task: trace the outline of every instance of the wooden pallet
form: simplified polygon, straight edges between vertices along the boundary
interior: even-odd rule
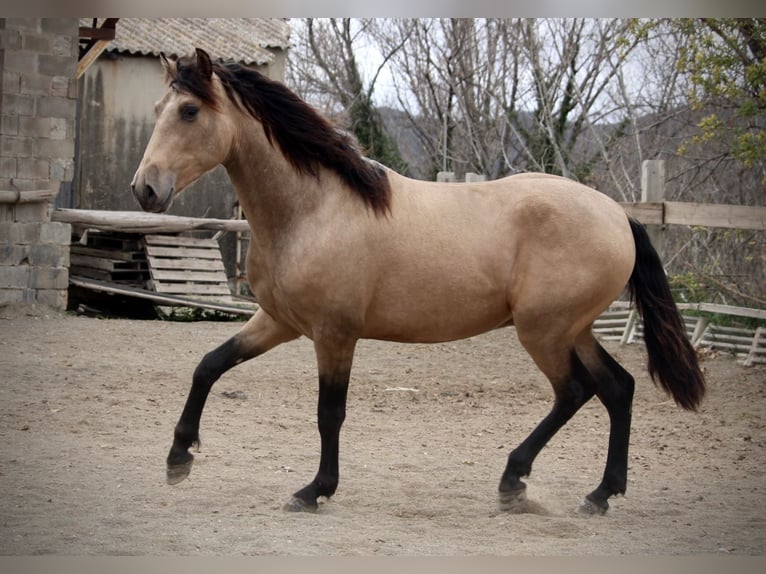
[[[143,247],[140,243],[140,235],[136,234],[113,233],[90,230],[73,241],[70,247],[70,274],[88,278],[141,287],[145,286],[150,277],[146,258]]]
[[[158,293],[174,295],[230,305],[242,305],[247,303],[232,297],[225,271],[218,242],[212,239],[185,237],[170,235],[145,235],[142,240],[147,258],[150,280],[147,287]]]

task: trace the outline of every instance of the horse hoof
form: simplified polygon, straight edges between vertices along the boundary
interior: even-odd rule
[[[301,512],[316,513],[318,509],[318,504],[314,504],[312,505],[304,500],[294,496],[283,506],[283,510],[289,512]]]
[[[524,487],[519,489],[515,489],[510,491],[500,491],[498,498],[500,509],[505,512],[518,513],[526,512],[527,505],[526,488]]]
[[[190,460],[181,464],[167,466],[167,484],[172,485],[178,484],[188,477],[191,471],[193,463],[193,459]]]
[[[603,515],[607,512],[609,505],[606,499],[603,503],[595,501],[587,497],[585,497],[578,507],[578,512],[587,515]]]

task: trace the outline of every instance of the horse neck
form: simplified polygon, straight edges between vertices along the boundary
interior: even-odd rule
[[[308,216],[317,207],[320,197],[318,190],[318,180],[312,176],[299,173],[287,160],[276,145],[269,143],[259,123],[248,119],[240,128],[241,134],[231,152],[225,166],[237,194],[240,205],[250,225],[253,237],[272,245],[276,237],[285,235],[302,219]]]

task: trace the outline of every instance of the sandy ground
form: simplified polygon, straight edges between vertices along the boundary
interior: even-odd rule
[[[0,316],[0,555],[616,555],[763,554],[766,547],[766,368],[743,368],[727,355],[704,358],[710,392],[700,414],[682,412],[648,381],[643,346],[604,345],[637,379],[627,496],[614,499],[606,516],[588,517],[575,512],[579,502],[600,480],[606,453],[608,418],[599,402],[591,401],[541,452],[528,482],[529,498],[540,505],[538,513],[510,514],[498,510],[496,488],[509,452],[551,408],[551,388],[518,344],[513,328],[444,345],[402,345],[365,341],[358,346],[346,421],[341,438],[341,483],[337,494],[314,514],[291,514],[280,509],[291,493],[313,478],[318,460],[318,435],[315,425],[316,380],[312,345],[304,339],[283,346],[226,374],[213,389],[202,422],[202,447],[190,478],[176,486],[166,486],[164,460],[198,360],[239,328],[233,323],[106,320],[71,316],[44,309],[2,309]]]

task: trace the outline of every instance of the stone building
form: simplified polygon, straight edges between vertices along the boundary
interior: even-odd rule
[[[70,225],[50,221],[52,204],[62,185],[73,179],[77,98],[75,75],[78,61],[78,19],[72,18],[0,18],[0,91],[2,95],[0,110],[0,304],[40,303],[57,308],[66,308],[68,280]]]
[[[259,66],[270,76],[282,80],[290,25],[282,19],[142,19],[0,18],[0,151],[0,305],[38,303],[62,309],[67,307],[70,225],[50,220],[53,206],[98,209],[138,209],[127,188],[151,132],[153,102],[164,89],[158,57],[161,50],[168,55],[183,55],[200,46],[214,56]],[[194,185],[174,209],[176,214],[231,218],[235,197],[221,169]],[[99,50],[83,49],[83,34],[91,39],[90,47],[99,42]],[[118,23],[109,30],[103,29],[107,20]]]

